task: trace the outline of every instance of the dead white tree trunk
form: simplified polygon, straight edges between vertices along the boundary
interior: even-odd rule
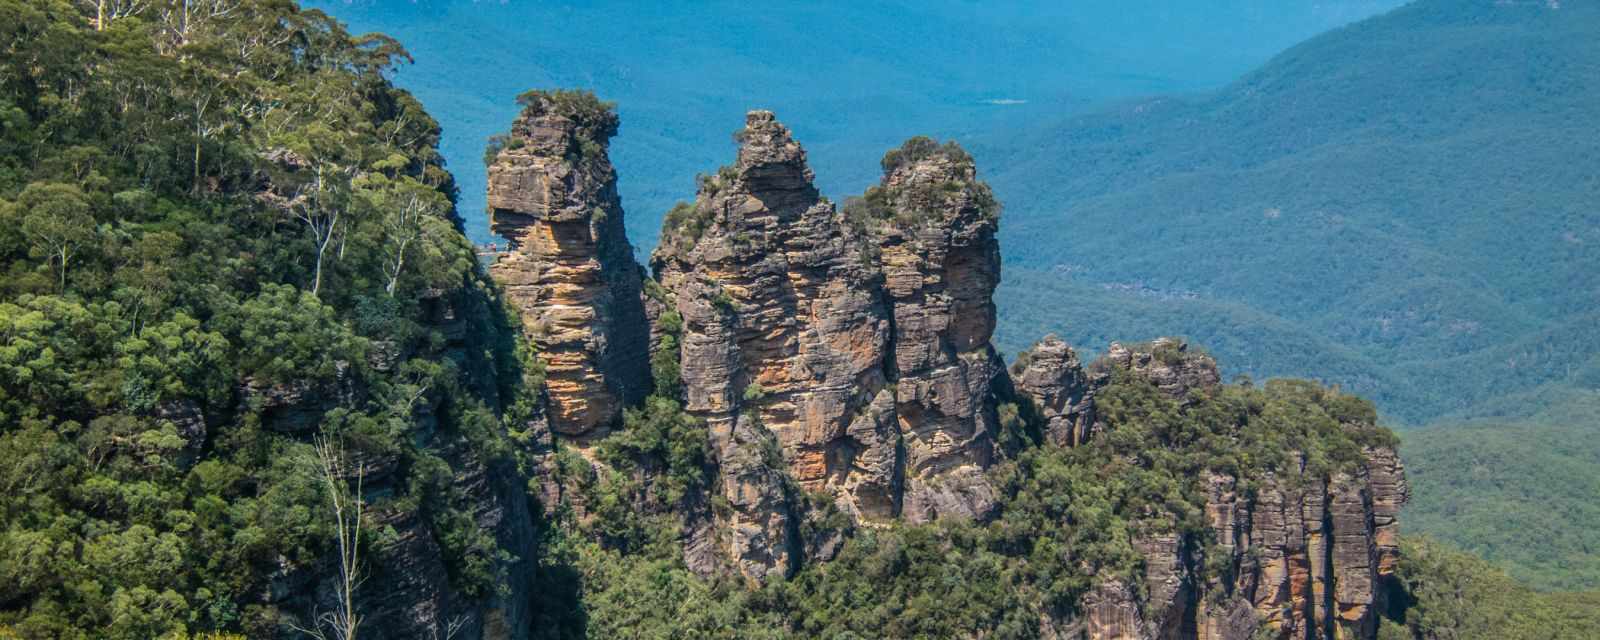
[[[361,496],[364,471],[358,464],[355,473],[355,489],[351,490],[344,472],[348,462],[342,444],[331,442],[319,436],[313,444],[323,478],[330,496],[339,556],[340,575],[335,588],[338,602],[335,610],[316,616],[311,628],[296,627],[297,630],[319,640],[356,640],[362,618],[356,608],[355,593],[365,578],[359,550],[364,502]]]

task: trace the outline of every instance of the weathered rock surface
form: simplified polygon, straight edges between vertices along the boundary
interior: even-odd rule
[[[841,214],[816,192],[803,150],[770,112],[750,112],[736,163],[703,180],[695,203],[675,209],[651,262],[658,281],[668,290],[683,321],[680,358],[687,411],[706,420],[721,464],[722,491],[732,505],[726,551],[745,576],[757,578],[794,568],[796,542],[786,532],[801,514],[793,512],[793,490],[782,487],[784,469],[802,491],[831,492],[850,510],[869,518],[895,515],[893,423],[883,418],[885,402],[874,402],[886,388],[882,365],[889,325],[876,270],[862,244],[849,236]],[[769,433],[780,460],[756,450],[766,444]]]
[[[823,495],[858,524],[988,517],[999,500],[985,471],[994,463],[1001,400],[1026,404],[1044,437],[1060,447],[1080,446],[1106,429],[1094,404],[1117,369],[1148,379],[1163,394],[1185,404],[1222,384],[1216,362],[1175,339],[1109,347],[1103,358],[1086,367],[1068,345],[1052,336],[1040,342],[1008,373],[990,343],[996,322],[993,293],[1000,279],[996,204],[965,151],[918,138],[886,156],[882,183],[840,210],[818,193],[803,149],[769,111],[748,113],[736,162],[700,179],[696,200],[670,211],[651,264],[655,281],[644,297],[637,268],[626,254],[610,165],[580,138],[596,127],[542,111],[535,105],[512,130],[522,144],[502,152],[490,176],[496,227],[514,239],[514,251],[493,271],[514,298],[549,367],[549,423],[556,435],[591,437],[645,390],[652,351],[678,376],[662,378],[707,429],[712,459],[710,497],[684,501],[682,517],[685,562],[699,573],[729,572],[759,583],[831,557],[842,537],[819,523]],[[1094,586],[1071,617],[1046,615],[1040,626],[1045,637],[1247,640],[1266,627],[1277,638],[1369,638],[1396,558],[1396,516],[1407,497],[1404,473],[1392,449],[1368,449],[1363,464],[1331,477],[1205,477],[1204,534],[1157,526],[1133,538],[1143,572]],[[565,501],[560,485],[539,484],[545,502]],[[616,123],[600,124],[600,151]]]
[[[825,554],[829,545],[788,539],[781,529],[809,516],[796,510],[807,493],[825,493],[858,522],[987,516],[997,498],[983,472],[991,464],[997,419],[994,383],[1006,373],[989,342],[995,325],[994,288],[998,283],[997,206],[966,153],[919,138],[891,154],[871,212],[841,211],[818,194],[803,149],[769,111],[749,113],[735,163],[701,179],[697,199],[669,212],[651,268],[684,325],[678,341],[686,410],[706,420],[722,466],[722,492],[732,506],[725,551],[744,575],[756,578],[797,566],[785,553]],[[783,474],[758,473],[746,451],[772,433]],[[794,481],[783,501],[778,483],[786,475]],[[753,523],[765,530],[759,535],[742,531]]]
[[[886,157],[882,184],[866,196],[870,204],[891,217],[877,227],[877,241],[893,323],[892,350],[888,374],[895,383],[896,410],[905,449],[905,482],[902,516],[918,523],[943,515],[983,518],[996,504],[996,493],[983,473],[993,459],[993,435],[998,428],[994,382],[1006,372],[990,341],[997,321],[993,293],[999,282],[998,207],[987,185],[977,179],[973,159],[954,145],[939,146],[925,138],[916,138]]]
[[[1104,379],[1094,380],[1085,370],[1076,353],[1063,341],[1050,334],[1031,348],[1012,368],[1013,382],[1018,393],[1031,401],[1044,436],[1056,446],[1076,446],[1088,440],[1094,423],[1093,396],[1095,388],[1103,384]]]
[[[1146,535],[1134,543],[1144,562],[1144,597],[1131,597],[1127,586],[1116,582],[1099,586],[1084,598],[1083,633],[1090,638],[1250,640],[1265,626],[1271,638],[1373,638],[1377,613],[1384,603],[1384,581],[1392,577],[1398,557],[1396,514],[1410,496],[1403,468],[1393,449],[1368,448],[1358,468],[1323,479],[1307,474],[1257,478],[1249,488],[1236,477],[1213,473],[1205,479],[1204,517],[1213,545],[1206,549],[1204,538],[1171,534]],[[1220,376],[1211,357],[1189,351],[1182,342],[1163,338],[1147,345],[1114,345],[1091,369],[1122,367],[1145,378],[1176,400],[1220,383]],[[1023,374],[1018,389],[1039,389],[1034,397],[1049,397],[1049,385],[1029,384],[1030,376]],[[1041,373],[1057,370],[1048,356],[1045,363],[1029,362],[1029,368]],[[1371,425],[1350,424],[1346,429],[1370,429]],[[1205,566],[1224,569],[1207,573]],[[1054,347],[1039,351],[1057,353]]]
[[[605,151],[617,125],[616,116],[607,109],[577,110],[565,107],[546,95],[534,95],[512,127],[508,143],[488,170],[488,197],[493,231],[508,238],[510,249],[489,268],[521,315],[526,334],[531,338],[546,369],[551,429],[566,436],[601,436],[628,405],[649,394],[648,330],[641,299],[641,278],[624,230],[623,212],[616,189],[616,175]]]
[[[1126,345],[1114,342],[1109,346],[1103,358],[1105,364],[1125,368],[1147,379],[1165,394],[1170,397],[1182,400],[1189,397],[1192,391],[1220,384],[1221,376],[1215,360],[1208,355],[1190,353],[1188,343],[1174,338],[1162,337],[1144,345]]]

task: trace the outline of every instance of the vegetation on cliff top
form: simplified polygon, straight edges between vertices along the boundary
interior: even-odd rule
[[[442,550],[454,590],[469,598],[497,591],[502,553],[470,515],[451,465],[510,463],[513,449],[494,413],[517,396],[515,362],[494,336],[508,335],[450,210],[454,187],[436,149],[440,130],[417,101],[385,78],[407,54],[390,38],[352,36],[327,16],[282,2],[188,3],[182,12],[156,1],[130,16],[110,11],[96,24],[95,4],[45,0],[0,0],[0,200],[0,460],[0,636],[150,638],[210,630],[240,630],[263,637],[287,624],[314,625],[266,596],[275,572],[311,570],[334,541],[326,487],[310,442],[313,433],[339,442],[366,471],[371,513],[410,517]],[[381,527],[359,542],[369,553],[391,543],[395,530]],[[468,328],[452,339],[438,320],[447,310]]]
[[[950,165],[954,175],[944,182],[921,181],[907,185],[888,186],[883,184],[871,186],[860,196],[847,198],[843,205],[843,213],[854,229],[868,236],[880,225],[889,223],[906,229],[933,221],[936,213],[949,209],[952,203],[966,203],[976,208],[980,219],[997,220],[1001,210],[1000,204],[987,184],[976,177],[976,167],[972,156],[953,140],[941,144],[927,136],[915,136],[885,153],[880,162],[885,182],[903,168],[927,161]]]
[[[682,562],[680,519],[695,508],[695,497],[677,489],[706,485],[695,457],[705,455],[704,443],[670,400],[652,399],[644,411],[629,414],[627,428],[599,445],[610,468],[579,484],[587,518],[571,518],[556,530],[542,569],[560,585],[541,606],[552,624],[540,631],[550,638],[607,637],[797,638],[820,637],[1037,637],[1041,613],[1072,618],[1081,596],[1098,583],[1115,579],[1142,589],[1143,564],[1134,542],[1142,535],[1175,530],[1205,538],[1203,477],[1209,472],[1232,474],[1250,485],[1272,475],[1291,482],[1327,479],[1360,463],[1364,446],[1394,446],[1393,434],[1369,424],[1376,414],[1369,403],[1307,382],[1282,380],[1261,386],[1227,385],[1199,392],[1186,403],[1166,397],[1143,377],[1120,370],[1099,396],[1108,431],[1083,447],[1064,449],[1031,443],[1013,460],[992,471],[1004,496],[999,517],[986,525],[951,521],[854,530],[833,561],[802,567],[796,576],[749,591],[739,580],[696,578]],[[665,493],[640,480],[639,464],[656,467],[655,477],[669,479]],[[581,601],[581,611],[562,608]]]

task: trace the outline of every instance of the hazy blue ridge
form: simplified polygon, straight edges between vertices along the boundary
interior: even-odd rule
[[[773,108],[806,146],[824,192],[840,200],[878,180],[878,157],[914,134],[971,139],[997,129],[1011,130],[1106,99],[1219,86],[1291,44],[1340,24],[1398,5],[1398,0],[1295,1],[1231,0],[1210,3],[1034,2],[995,4],[970,2],[764,3],[758,8],[739,2],[348,2],[315,0],[305,3],[347,21],[354,32],[381,31],[401,40],[417,60],[398,73],[397,83],[415,93],[444,127],[442,149],[461,187],[461,204],[470,238],[482,243],[490,238],[482,212],[484,176],[480,159],[485,137],[505,129],[517,111],[513,96],[532,87],[580,87],[617,102],[623,125],[613,147],[631,239],[643,254],[654,246],[662,215],[676,200],[693,198],[694,174],[712,171],[732,157],[731,135],[749,108]],[[1033,197],[1021,191],[1001,194],[1009,203]]]

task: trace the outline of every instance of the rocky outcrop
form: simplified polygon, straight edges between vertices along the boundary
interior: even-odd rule
[[[552,430],[566,436],[601,436],[628,406],[649,393],[648,330],[641,299],[641,277],[624,230],[623,212],[616,189],[616,175],[605,151],[618,123],[609,106],[582,95],[533,93],[524,97],[525,107],[488,172],[488,200],[493,230],[508,239],[509,249],[489,269],[519,313],[527,336],[533,341],[545,369]]]
[[[1120,580],[1101,584],[1083,598],[1081,626],[1086,637],[1104,639],[1249,640],[1263,634],[1276,639],[1375,637],[1377,611],[1384,606],[1384,583],[1393,575],[1398,556],[1396,514],[1410,496],[1403,469],[1394,449],[1369,446],[1359,464],[1325,478],[1316,476],[1305,456],[1290,451],[1291,467],[1303,470],[1291,475],[1269,474],[1247,480],[1216,472],[1205,477],[1204,519],[1210,535],[1147,534],[1137,538],[1134,545],[1144,562],[1143,597],[1136,596]],[[1103,373],[1118,367],[1147,380],[1170,397],[1184,402],[1215,387],[1221,380],[1214,361],[1177,340],[1165,339],[1142,345],[1114,345],[1090,369]],[[1056,380],[1059,347],[1034,350],[1046,354],[1045,363],[1029,360],[1016,386],[1036,398],[1050,398],[1055,386],[1036,384],[1037,379]],[[1344,430],[1371,430],[1371,424],[1346,424]]]
[[[558,435],[592,436],[643,388],[618,373],[617,335],[628,335],[632,372],[655,368],[659,391],[681,397],[684,411],[704,421],[711,455],[708,493],[667,507],[681,516],[685,563],[698,573],[732,573],[757,584],[831,557],[850,526],[828,515],[834,504],[855,526],[990,516],[999,500],[986,471],[995,461],[1002,402],[1017,402],[1020,422],[1060,447],[1082,447],[1109,428],[1095,402],[1113,381],[1135,375],[1186,409],[1224,390],[1215,361],[1177,339],[1113,345],[1087,367],[1067,344],[1052,336],[1037,343],[1008,373],[990,343],[997,319],[992,295],[999,281],[998,204],[961,148],[917,137],[884,157],[882,182],[839,209],[818,193],[803,149],[769,111],[748,113],[736,162],[698,180],[697,198],[668,212],[645,296],[631,261],[604,248],[627,245],[604,212],[616,207],[610,167],[583,135],[596,127],[536,101],[512,132],[521,145],[502,151],[491,177],[496,226],[516,241],[514,253],[495,266],[549,365],[550,425]],[[1203,479],[1205,533],[1166,522],[1155,512],[1126,515],[1149,523],[1130,532],[1140,569],[1093,585],[1070,614],[1045,614],[1040,631],[1047,637],[1246,640],[1266,629],[1276,638],[1370,638],[1396,554],[1395,516],[1407,497],[1403,471],[1392,449],[1373,447],[1360,464],[1320,477],[1307,455],[1267,476],[1213,473]],[[568,502],[559,483],[542,482],[539,489],[546,502]],[[639,302],[637,314],[607,306],[625,293]],[[614,123],[598,125],[603,143]]]
[[[1102,372],[1112,367],[1120,367],[1148,380],[1169,397],[1181,400],[1189,399],[1194,391],[1212,387],[1220,383],[1221,377],[1215,360],[1208,355],[1192,353],[1186,342],[1173,338],[1164,337],[1145,344],[1129,345],[1113,342],[1101,360],[1095,363],[1097,371]]]
[[[1028,400],[1044,437],[1057,446],[1076,446],[1088,440],[1094,423],[1093,394],[1095,388],[1104,384],[1104,375],[1094,379],[1086,372],[1077,355],[1066,343],[1053,335],[1049,335],[1024,353],[1011,368],[1012,379],[1019,396]]]
[[[889,327],[877,271],[864,245],[848,234],[842,215],[816,192],[803,150],[769,111],[748,115],[736,163],[702,179],[695,204],[682,204],[669,215],[651,266],[682,319],[679,360],[687,411],[706,420],[721,466],[723,493],[732,506],[723,530],[729,530],[727,556],[737,559],[742,574],[758,578],[797,566],[789,555],[800,544],[786,533],[802,515],[792,511],[797,492],[829,492],[851,511],[865,518],[892,518],[896,510],[895,450],[899,440],[884,412],[889,404],[882,366]],[[776,456],[752,450],[770,441]],[[781,487],[785,470],[797,487]]]
[[[725,556],[736,559],[741,573],[756,578],[794,568],[796,548],[829,548],[785,537],[806,514],[795,509],[813,494],[824,493],[857,522],[987,516],[997,499],[983,471],[991,462],[997,421],[995,384],[1006,372],[989,342],[996,322],[992,293],[998,282],[997,204],[960,147],[918,138],[886,156],[884,182],[868,193],[869,205],[838,209],[817,192],[803,149],[769,111],[748,114],[735,163],[701,179],[696,201],[677,205],[665,218],[661,245],[651,257],[654,274],[683,325],[677,340],[686,410],[706,420],[721,464],[722,491],[729,504]],[[745,450],[762,441],[761,432],[770,433],[777,449],[776,475],[765,472]],[[784,476],[794,481],[785,495],[777,485]]]
[[[940,516],[983,517],[993,509],[997,497],[983,471],[993,460],[993,436],[998,426],[994,388],[996,379],[1005,375],[1004,366],[990,342],[997,319],[992,295],[1001,278],[997,238],[999,207],[987,185],[978,180],[972,158],[954,144],[938,145],[927,138],[915,138],[885,157],[883,182],[868,193],[856,212],[871,225],[877,217],[876,238],[893,325],[892,350],[888,374],[895,383],[896,411],[904,443],[906,472],[902,516],[916,523]]]

